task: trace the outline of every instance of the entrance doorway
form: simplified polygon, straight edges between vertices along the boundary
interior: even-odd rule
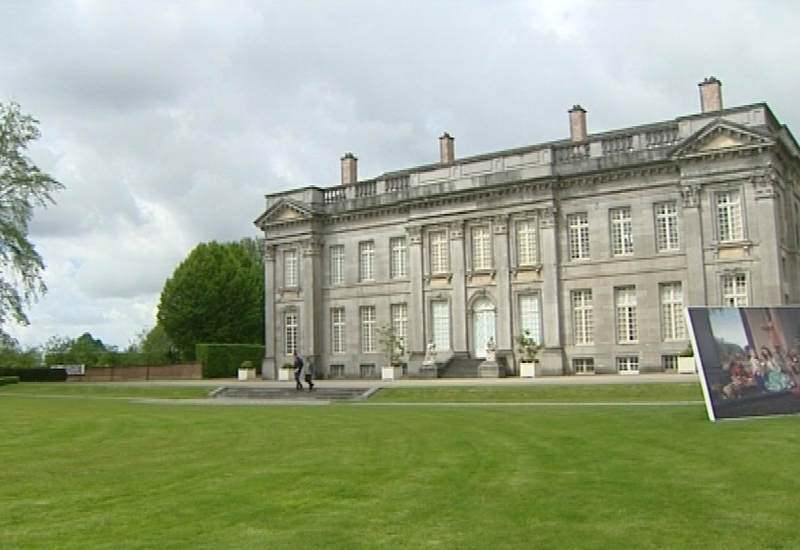
[[[496,320],[496,314],[494,306],[490,300],[486,298],[481,298],[474,303],[473,308],[473,333],[474,337],[472,354],[474,358],[485,359],[486,349],[486,344],[490,338],[496,340],[495,324]]]

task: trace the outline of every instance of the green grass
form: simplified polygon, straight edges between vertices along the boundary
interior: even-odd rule
[[[0,446],[0,549],[152,548],[464,548],[793,548],[798,538],[797,466],[800,461],[800,417],[710,423],[697,389],[670,384],[625,385],[636,397],[609,386],[576,386],[394,389],[380,393],[367,405],[244,407],[146,404],[126,399],[47,398],[25,384],[0,388],[0,410],[5,424]],[[605,401],[616,391],[621,401],[694,400],[697,404],[528,406],[482,405],[395,406],[391,401],[435,399],[431,393],[444,392],[452,403],[498,401],[505,391],[509,402],[540,402],[546,393],[553,402]],[[152,387],[149,396],[162,397],[163,387]]]

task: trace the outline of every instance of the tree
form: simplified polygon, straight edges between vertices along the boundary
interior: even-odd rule
[[[44,262],[28,238],[28,225],[32,218],[35,207],[53,204],[52,194],[64,186],[39,169],[26,154],[29,143],[39,138],[38,120],[27,114],[22,113],[18,104],[14,102],[0,105],[0,333],[7,334],[5,327],[9,321],[25,325],[29,322],[24,309],[47,291],[42,276]]]
[[[219,244],[215,241],[199,244],[176,269],[171,278],[167,280],[162,291],[158,308],[157,319],[184,360],[194,360],[196,343],[222,343],[264,344],[264,274],[260,256],[255,254],[252,238],[239,242]]]

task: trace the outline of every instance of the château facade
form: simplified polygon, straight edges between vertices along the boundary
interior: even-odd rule
[[[403,343],[408,376],[420,375],[426,348],[433,341],[440,369],[459,358],[483,359],[487,340],[495,339],[498,362],[508,375],[519,372],[515,338],[527,329],[542,346],[537,375],[656,372],[673,370],[689,339],[684,307],[692,305],[780,305],[800,302],[800,165],[798,144],[765,103],[723,109],[720,81],[712,77],[699,84],[701,112],[662,122],[589,135],[585,110],[576,105],[569,112],[569,139],[456,159],[453,138],[445,133],[439,141],[440,162],[386,173],[373,179],[358,181],[356,157],[349,153],[341,159],[341,184],[323,188],[313,186],[266,195],[266,210],[254,223],[265,235],[266,349],[261,376],[272,380],[295,351],[313,357],[318,371],[328,377],[377,377],[386,362],[380,343],[380,328],[391,326]]]

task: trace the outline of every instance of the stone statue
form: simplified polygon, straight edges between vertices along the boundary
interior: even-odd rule
[[[490,338],[486,344],[485,354],[485,358],[487,362],[496,362],[496,346],[493,337]]]
[[[425,356],[422,364],[431,364],[435,363],[435,357],[436,349],[435,344],[431,339],[427,344]]]

